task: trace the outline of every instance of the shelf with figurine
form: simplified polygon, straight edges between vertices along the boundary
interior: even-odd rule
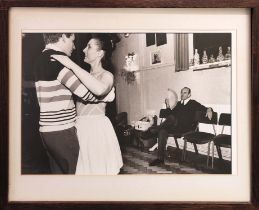
[[[227,51],[225,55],[223,55],[222,47],[220,45],[218,55],[215,59],[213,54],[212,53],[208,59],[208,56],[206,50],[203,50],[203,54],[201,59],[200,60],[200,56],[198,53],[198,49],[195,49],[195,53],[194,54],[193,59],[190,60],[189,69],[196,71],[204,70],[216,68],[227,67],[231,66],[231,48],[229,47],[227,47]]]

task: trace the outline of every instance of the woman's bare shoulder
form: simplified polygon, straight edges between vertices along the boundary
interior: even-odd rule
[[[113,74],[109,71],[104,69],[104,73],[103,74],[113,77]]]
[[[112,73],[104,69],[101,75],[102,78],[106,78],[109,79],[109,78],[113,80],[114,76]]]

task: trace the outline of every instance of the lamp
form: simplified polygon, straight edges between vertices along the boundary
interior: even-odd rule
[[[133,51],[132,53],[128,53],[126,57],[125,55],[125,62],[123,67],[122,76],[123,76],[125,80],[128,84],[133,82],[137,79],[136,78],[135,72],[139,70],[139,66],[138,62],[137,53],[136,55]]]
[[[139,67],[137,59],[137,55],[133,52],[132,53],[128,53],[127,57],[126,55],[125,58],[125,63],[123,69],[127,71],[135,71],[139,70]]]
[[[124,37],[127,38],[130,36],[130,33],[124,33]]]

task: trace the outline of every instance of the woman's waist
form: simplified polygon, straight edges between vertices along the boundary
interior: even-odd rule
[[[101,113],[97,114],[81,114],[77,115],[76,119],[92,118],[99,118],[106,117],[105,113]]]
[[[100,105],[102,104],[97,104],[93,105],[95,104],[81,105],[81,106],[77,104],[76,108],[77,112],[78,117],[79,116],[84,115],[104,115],[105,113],[105,106]]]

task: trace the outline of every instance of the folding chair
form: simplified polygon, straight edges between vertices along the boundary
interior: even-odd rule
[[[214,144],[216,147],[219,158],[222,160],[223,158],[222,159],[221,147],[230,148],[231,148],[231,135],[222,133],[224,132],[225,125],[226,126],[231,126],[231,114],[226,113],[222,113],[220,116],[219,120],[218,125],[222,126],[221,134],[218,135],[214,137]],[[214,152],[214,148],[213,146],[212,157],[212,167],[213,169]]]
[[[187,142],[189,142],[193,144],[195,151],[196,154],[200,154],[198,152],[197,144],[208,144],[207,161],[207,168],[209,164],[210,148],[211,142],[213,143],[214,138],[216,135],[215,125],[217,124],[217,112],[213,112],[212,119],[210,120],[206,117],[206,113],[205,112],[197,111],[195,115],[195,120],[198,124],[196,131],[185,134],[183,140],[184,138],[184,146],[182,154],[182,160],[185,161],[186,159]],[[199,124],[201,123],[210,124],[212,125],[213,133],[207,132],[203,132],[199,131]]]

